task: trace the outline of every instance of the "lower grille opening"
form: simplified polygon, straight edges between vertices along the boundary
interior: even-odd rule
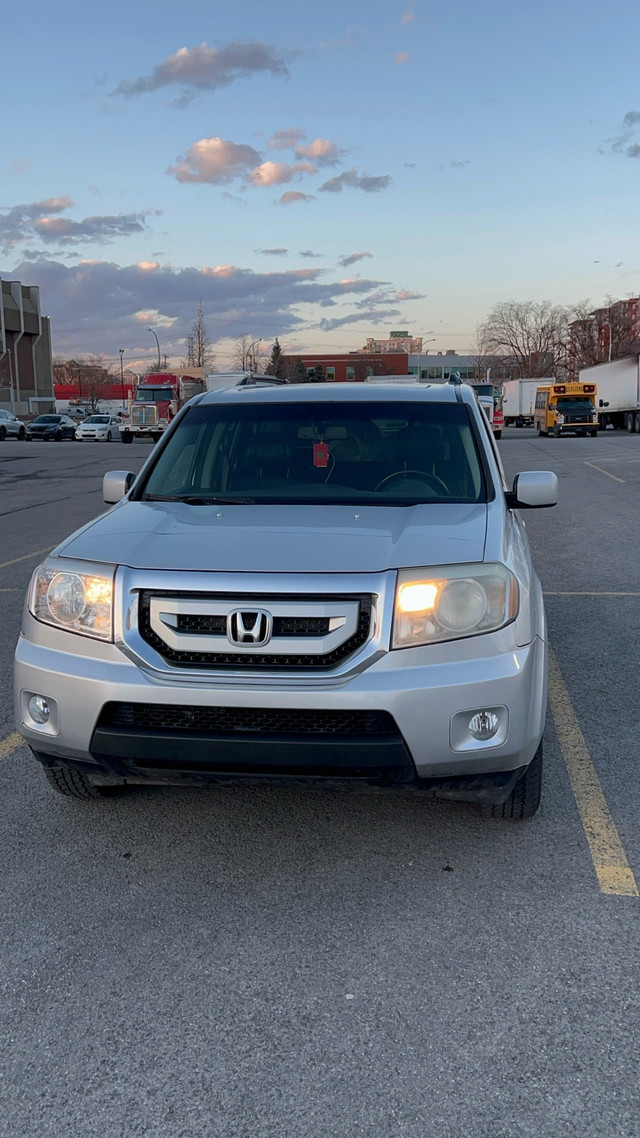
[[[223,707],[170,705],[111,702],[103,708],[98,727],[133,729],[139,731],[214,734],[254,733],[262,735],[353,736],[399,736],[398,728],[392,716],[384,711]]]

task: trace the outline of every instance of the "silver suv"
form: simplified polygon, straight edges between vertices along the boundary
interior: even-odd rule
[[[380,386],[364,384],[244,387],[196,396],[181,412],[138,476],[116,471],[104,477],[104,499],[115,507],[61,543],[32,576],[16,653],[15,702],[18,725],[54,789],[66,795],[91,799],[133,782],[180,783],[213,780],[343,779],[413,787],[432,796],[478,802],[488,814],[522,819],[534,815],[540,801],[547,680],[546,629],[540,584],[533,570],[519,510],[556,504],[557,477],[549,472],[522,472],[508,490],[490,428],[471,388],[457,382],[441,385]]]

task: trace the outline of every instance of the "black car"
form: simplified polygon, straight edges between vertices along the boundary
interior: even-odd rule
[[[52,441],[50,440],[60,441],[67,439],[75,440],[76,424],[68,415],[58,414],[41,414],[27,426],[27,441],[37,440]]]

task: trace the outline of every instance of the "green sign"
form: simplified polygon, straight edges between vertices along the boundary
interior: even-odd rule
[[[409,335],[408,331],[390,331],[390,338],[405,338]]]

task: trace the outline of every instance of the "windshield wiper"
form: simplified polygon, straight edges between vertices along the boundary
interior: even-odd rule
[[[142,500],[145,501],[168,501],[179,502],[191,505],[216,505],[255,504],[255,499],[248,497],[224,497],[218,496],[204,497],[202,496],[178,495],[146,494]]]

